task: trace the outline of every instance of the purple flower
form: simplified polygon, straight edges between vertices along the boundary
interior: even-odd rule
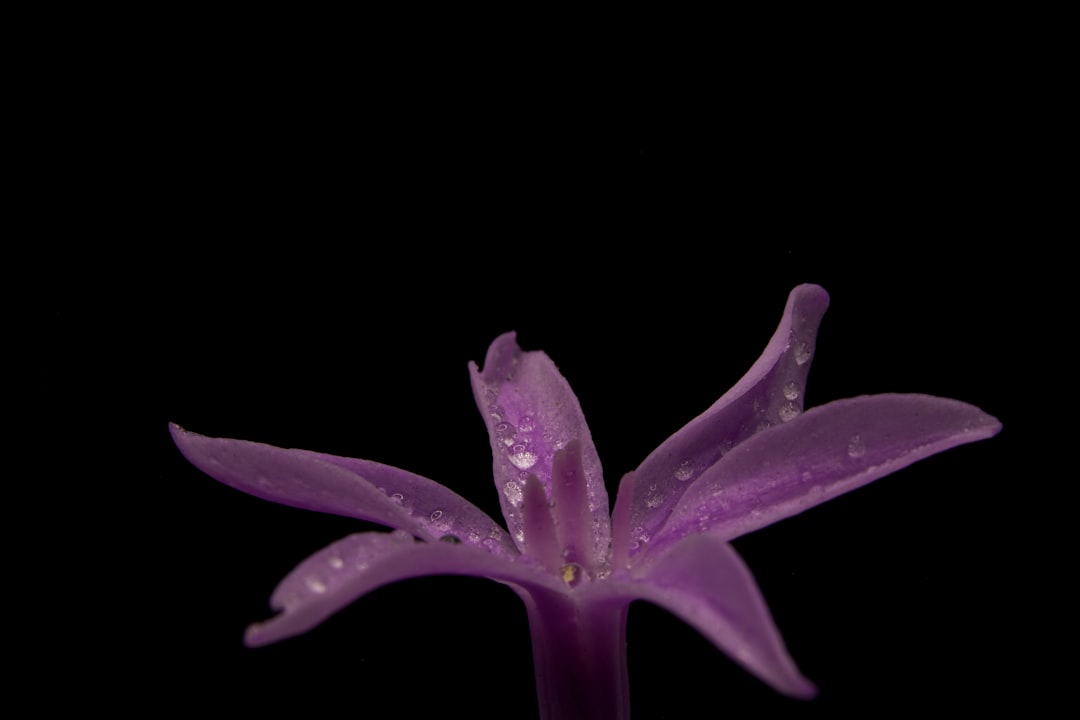
[[[625,632],[628,605],[638,598],[657,604],[690,624],[746,668],[778,691],[801,698],[816,693],[791,660],[753,579],[728,542],[948,448],[997,434],[1001,423],[974,407],[954,400],[921,395],[887,394],[844,399],[804,411],[803,396],[817,329],[829,301],[823,288],[806,284],[792,290],[782,320],[761,357],[730,391],[650,454],[636,470],[623,476],[611,513],[600,462],[576,396],[545,353],[521,351],[512,332],[498,337],[489,348],[482,371],[470,363],[473,391],[491,437],[494,477],[506,523],[506,529],[448,488],[403,470],[373,462],[236,440],[208,438],[170,426],[177,446],[192,463],[218,480],[248,493],[293,506],[354,517],[396,528],[392,533],[367,532],[348,536],[310,557],[281,582],[270,600],[278,615],[247,630],[246,643],[255,647],[303,633],[369,591],[395,581],[424,575],[453,574],[484,576],[509,585],[526,603],[542,717],[624,718],[629,716]]]

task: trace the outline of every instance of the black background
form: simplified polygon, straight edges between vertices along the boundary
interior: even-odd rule
[[[35,435],[49,444],[37,454],[48,482],[43,526],[31,540],[30,569],[64,588],[33,604],[51,619],[38,625],[29,667],[61,677],[79,700],[107,706],[306,710],[369,717],[464,713],[474,718],[531,717],[535,707],[527,622],[510,590],[482,579],[441,577],[404,582],[374,592],[307,635],[256,651],[241,646],[243,627],[268,615],[271,589],[299,560],[340,537],[372,525],[268,504],[217,484],[183,461],[166,433],[169,420],[196,432],[360,457],[399,466],[444,483],[500,519],[484,429],[473,404],[466,369],[499,333],[515,328],[522,347],[547,351],[578,393],[607,473],[608,487],[733,384],[765,348],[792,286],[815,281],[831,293],[809,382],[808,406],[869,392],[922,392],[970,401],[1005,422],[998,438],[951,451],[734,543],[757,578],[794,659],[822,694],[809,704],[776,695],[677,620],[646,604],[633,605],[628,629],[634,717],[673,719],[760,711],[793,717],[860,717],[890,708],[976,710],[1041,699],[1052,682],[1039,647],[1053,612],[1030,609],[1051,594],[1039,563],[1053,539],[1036,517],[1056,504],[1052,492],[1031,489],[1048,475],[1021,445],[1040,431],[1022,408],[1032,381],[1015,358],[1040,351],[1033,313],[1051,308],[1022,284],[1056,263],[1039,251],[1041,207],[1055,201],[1029,187],[1039,139],[1013,123],[1021,89],[993,67],[954,75],[911,66],[783,71],[719,69],[709,84],[614,60],[564,86],[541,66],[502,67],[490,57],[452,63],[375,60],[345,43],[219,42],[208,35],[170,40],[168,52],[97,52],[92,68],[70,63],[58,69],[60,110],[41,113],[48,151],[33,178],[65,199],[39,214],[43,273],[29,305]],[[52,250],[47,238],[63,235],[75,246]]]

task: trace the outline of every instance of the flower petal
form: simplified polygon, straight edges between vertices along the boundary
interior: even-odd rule
[[[554,577],[529,563],[498,557],[468,545],[442,542],[430,543],[417,542],[405,532],[385,533],[374,532],[351,535],[327,547],[305,560],[280,583],[271,598],[271,606],[282,613],[267,621],[249,626],[244,641],[250,646],[261,646],[306,632],[361,596],[381,586],[404,579],[432,575],[467,575],[487,577],[530,589],[549,591],[564,590]]]
[[[817,694],[814,686],[801,675],[787,651],[752,575],[730,545],[717,538],[706,535],[695,535],[685,539],[659,556],[653,555],[638,567],[632,576],[618,575],[596,585],[595,592],[646,600],[666,609],[695,628],[727,654],[776,690],[795,697],[808,698]]]
[[[839,400],[810,410],[789,422],[758,434],[724,456],[687,491],[653,544],[658,548],[693,532],[707,532],[727,540],[776,522],[951,447],[991,437],[1001,429],[1000,422],[975,407],[959,401],[918,394],[884,394]]]
[[[481,510],[448,489],[432,481],[396,468],[367,461],[344,458],[301,450],[289,450],[255,442],[205,437],[171,424],[170,430],[178,447],[188,460],[212,477],[232,487],[262,498],[291,506],[353,517],[404,530],[426,540],[434,541],[447,534],[453,534],[466,543],[481,546],[497,555],[516,556],[517,551],[504,531]]]
[[[599,459],[578,400],[550,358],[543,352],[525,352],[517,345],[514,332],[497,337],[489,349],[481,372],[473,362],[469,364],[474,395],[489,431],[493,455],[493,474],[508,527],[519,548],[524,551],[527,542],[520,510],[522,499],[522,482],[531,474],[538,476],[551,498],[552,463],[556,452],[575,439],[580,442],[582,466],[592,528],[593,543],[591,564],[601,566],[606,560],[610,536],[610,522],[608,500]]]
[[[354,472],[374,485],[394,502],[402,506],[437,538],[453,535],[466,544],[479,545],[496,554],[509,557],[519,555],[518,551],[508,534],[498,523],[476,506],[448,488],[431,480],[395,467],[360,459],[348,458],[307,451],[295,451]]]
[[[818,328],[829,301],[827,293],[820,286],[805,284],[794,288],[790,294],[780,323],[763,353],[747,373],[706,411],[674,434],[649,455],[635,471],[629,538],[631,557],[660,529],[682,495],[697,478],[729,450],[761,430],[790,421],[802,411],[806,379]],[[615,543],[625,542],[620,538],[614,538]]]

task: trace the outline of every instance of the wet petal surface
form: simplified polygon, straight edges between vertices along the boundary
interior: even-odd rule
[[[818,327],[829,302],[827,293],[816,285],[800,285],[790,293],[782,318],[764,352],[740,381],[704,412],[673,435],[648,456],[636,470],[632,490],[629,545],[631,557],[636,556],[664,523],[682,496],[697,478],[734,447],[762,430],[792,421],[802,412],[806,381],[814,350]]]
[[[173,425],[169,428],[178,447],[189,461],[215,479],[250,494],[290,506],[358,518],[406,531],[420,538],[435,541],[448,534],[499,555],[516,556],[517,551],[502,528],[474,505],[442,485],[403,470],[367,461],[350,459],[302,450],[284,449],[260,443],[202,436]]]
[[[725,456],[689,489],[655,541],[659,547],[692,533],[707,532],[727,540],[771,524],[949,448],[991,437],[1001,429],[1000,422],[973,406],[955,400],[915,394],[884,394],[846,399],[813,408],[791,422],[756,435]]]
[[[580,445],[581,470],[591,523],[592,547],[588,549],[593,564],[602,565],[607,555],[610,536],[609,506],[599,457],[577,398],[550,358],[544,352],[525,352],[517,345],[514,332],[496,338],[489,349],[481,372],[473,362],[469,365],[475,399],[489,431],[493,457],[493,475],[508,528],[519,548],[525,551],[528,544],[521,512],[524,482],[532,474],[541,480],[550,499],[554,455],[576,439]]]
[[[356,533],[323,549],[303,562],[281,582],[272,597],[271,606],[282,613],[265,622],[250,626],[245,636],[246,643],[251,646],[264,645],[305,632],[365,594],[383,585],[410,578],[434,575],[468,575],[490,578],[538,591],[561,590],[561,586],[552,576],[536,566],[495,556],[480,549],[463,544],[440,542],[431,543],[417,542],[406,533]]]

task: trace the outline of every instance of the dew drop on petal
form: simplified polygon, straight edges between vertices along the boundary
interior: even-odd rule
[[[677,480],[681,482],[688,481],[693,475],[694,466],[692,461],[688,459],[684,459],[676,468],[674,474]]]
[[[520,470],[527,470],[535,465],[538,460],[538,456],[534,453],[526,450],[524,445],[517,445],[514,452],[509,456],[511,463]]]
[[[783,388],[783,393],[786,399],[794,401],[799,397],[800,391],[799,386],[794,382],[787,382]]]
[[[494,428],[494,432],[497,440],[498,440],[504,445],[508,447],[514,443],[515,431],[514,426],[509,423],[503,422],[498,422]]]
[[[439,542],[450,544],[459,544],[463,541],[457,536],[452,534],[448,534],[440,537]]]
[[[506,483],[503,488],[503,492],[509,502],[514,506],[520,506],[523,498],[523,491],[520,485],[516,482],[512,480]]]
[[[393,493],[390,497],[393,502],[399,505],[402,505],[404,501],[404,495],[398,491],[397,493]]]
[[[812,353],[810,346],[805,342],[799,342],[796,346],[794,352],[795,362],[800,366],[805,365],[810,360]]]
[[[647,497],[645,502],[646,506],[654,509],[658,507],[662,504],[662,497],[658,494]]]
[[[436,509],[431,513],[430,518],[432,522],[437,522],[443,515],[443,511]]]
[[[781,421],[785,422],[789,422],[800,414],[799,408],[790,402],[786,402],[780,407],[779,414]]]
[[[855,434],[850,440],[847,447],[847,455],[852,458],[858,458],[863,456],[867,450],[864,442],[858,434]]]

